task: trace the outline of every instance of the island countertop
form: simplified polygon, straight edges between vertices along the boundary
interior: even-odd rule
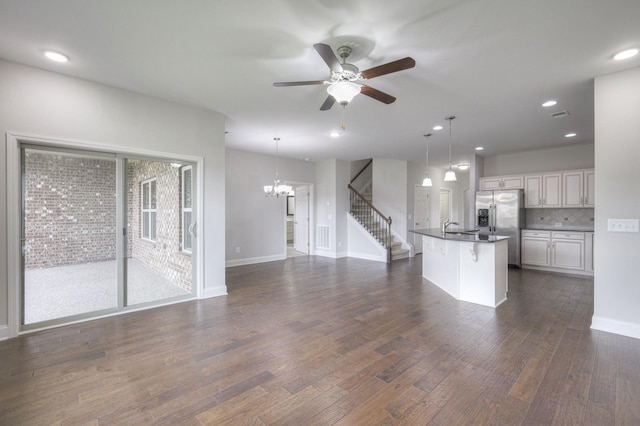
[[[509,236],[504,236],[481,234],[477,232],[452,229],[443,234],[440,228],[420,228],[422,229],[409,230],[409,231],[417,234],[445,240],[465,242],[494,243],[500,241],[507,240]]]

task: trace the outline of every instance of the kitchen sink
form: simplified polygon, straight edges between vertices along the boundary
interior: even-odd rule
[[[453,231],[448,231],[444,232],[447,234],[458,235],[473,235],[479,232],[479,230],[475,229],[477,230],[465,230],[459,231],[461,230]]]

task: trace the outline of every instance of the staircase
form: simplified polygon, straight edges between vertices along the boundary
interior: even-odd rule
[[[391,231],[391,218],[387,218],[374,207],[372,203],[372,196],[371,185],[369,184],[360,192],[357,191],[350,185],[351,194],[350,213],[388,252],[388,262],[395,260],[409,257],[409,250],[402,248],[402,242],[396,240]]]

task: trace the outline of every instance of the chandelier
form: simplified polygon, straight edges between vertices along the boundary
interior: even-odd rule
[[[281,138],[275,137],[274,140],[276,144],[276,160],[275,177],[272,185],[266,185],[263,187],[266,197],[276,197],[285,196],[289,194],[292,190],[292,186],[280,184],[280,181],[278,173],[278,143]]]

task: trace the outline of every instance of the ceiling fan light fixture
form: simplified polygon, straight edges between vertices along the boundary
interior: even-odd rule
[[[348,81],[337,81],[329,86],[327,89],[328,94],[335,98],[338,103],[344,106],[351,102],[354,97],[361,92],[361,86],[355,83]]]

